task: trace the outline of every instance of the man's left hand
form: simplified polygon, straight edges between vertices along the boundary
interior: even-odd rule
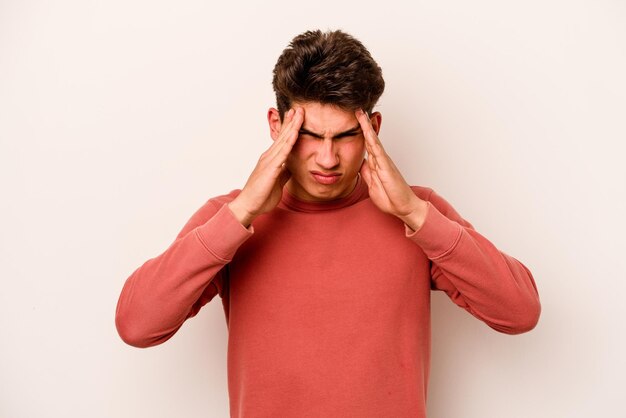
[[[371,123],[370,118],[366,113],[359,109],[355,113],[364,136],[368,158],[363,161],[360,172],[369,188],[369,195],[375,205],[382,211],[398,217],[414,231],[420,228],[424,221],[429,204],[415,195],[391,159],[386,153]]]

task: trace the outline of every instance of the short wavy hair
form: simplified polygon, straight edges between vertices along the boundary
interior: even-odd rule
[[[381,69],[361,42],[341,30],[323,32],[319,30],[305,32],[295,37],[279,57],[273,71],[273,79],[272,83],[276,96],[277,107],[282,121],[284,114],[294,102],[317,102],[334,105],[345,110],[355,110],[359,107],[370,114],[384,90],[385,85]]]

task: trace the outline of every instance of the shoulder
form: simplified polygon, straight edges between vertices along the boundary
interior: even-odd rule
[[[205,204],[211,203],[220,207],[225,204],[229,203],[233,200],[241,193],[241,189],[234,189],[229,192],[229,193],[216,196],[209,199]]]
[[[216,214],[224,205],[229,203],[237,197],[241,193],[241,189],[234,189],[228,193],[212,197],[207,200],[192,214],[178,235],[178,237],[184,236],[190,231],[199,226],[204,224]]]
[[[468,227],[473,228],[472,224],[463,218],[457,211],[450,202],[436,192],[432,188],[424,186],[410,186],[415,195],[421,199],[429,202],[442,214],[448,218]]]
[[[228,193],[212,197],[205,201],[202,205],[196,212],[193,216],[200,218],[204,218],[203,223],[219,210],[222,206],[231,202],[241,193],[241,189],[234,189]]]

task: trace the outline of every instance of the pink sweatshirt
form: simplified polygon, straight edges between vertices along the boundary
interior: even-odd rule
[[[430,358],[430,288],[446,292],[452,301],[499,332],[514,334],[531,330],[536,324],[541,310],[536,286],[529,270],[515,258],[502,253],[430,188],[413,186],[414,194],[430,203],[423,227],[414,232],[399,219],[381,212],[369,198],[366,184],[360,179],[355,190],[344,198],[330,202],[314,203],[299,201],[284,189],[282,201],[274,211],[256,218],[248,229],[239,223],[226,204],[237,196],[240,189],[208,200],[189,220],[172,244],[161,254],[145,262],[126,280],[118,302],[115,321],[120,336],[126,343],[138,347],[157,346],[172,337],[187,319],[195,316],[204,305],[220,294],[228,327],[228,384],[231,417],[303,418],[308,417],[425,417]]]

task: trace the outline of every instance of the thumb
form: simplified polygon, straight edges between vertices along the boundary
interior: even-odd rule
[[[279,175],[278,182],[280,186],[281,190],[282,189],[290,178],[291,176],[291,172],[287,169],[286,165],[283,165],[281,169],[282,170],[280,174]]]
[[[364,159],[361,166],[360,171],[361,176],[362,176],[366,183],[369,188],[371,184],[371,172],[368,163],[367,159]]]

